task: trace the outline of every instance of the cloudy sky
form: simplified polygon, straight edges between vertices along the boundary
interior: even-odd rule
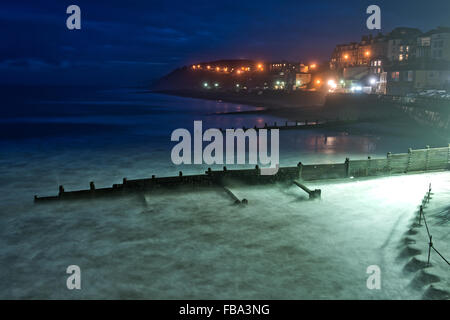
[[[126,0],[119,1],[73,0],[41,1],[2,0],[0,15],[0,83],[7,84],[145,85],[177,67],[196,62],[226,58],[243,58],[267,60],[285,59],[299,61],[327,61],[335,44],[350,41],[358,41],[361,35],[370,33],[366,26],[366,8],[373,3],[381,6],[382,32],[388,32],[398,26],[417,27],[425,31],[440,25],[450,25],[450,0],[409,1],[405,0],[374,1],[356,0],[326,0],[304,1],[298,0],[189,1],[154,0],[140,1]],[[81,30],[67,30],[66,25],[66,7],[76,3],[81,9]]]

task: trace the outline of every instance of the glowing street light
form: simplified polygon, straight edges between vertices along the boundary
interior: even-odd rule
[[[365,54],[367,57],[370,56],[370,51],[365,51]]]
[[[374,85],[376,83],[376,79],[375,78],[371,78],[369,81],[371,85]]]
[[[220,85],[217,83],[215,83],[214,86],[217,87]]]
[[[337,87],[337,86],[334,80],[333,79],[329,79],[331,80],[327,80],[329,81],[327,82],[330,87],[334,89]]]
[[[315,69],[316,68],[316,64],[314,63],[310,65],[311,70],[312,69]]]
[[[208,87],[208,83],[206,82],[204,82],[203,86],[206,87]]]
[[[316,85],[317,83],[319,85],[321,82],[320,78],[319,80],[318,78],[316,81]]]
[[[348,54],[345,54],[344,57],[345,60],[348,60],[349,57]]]

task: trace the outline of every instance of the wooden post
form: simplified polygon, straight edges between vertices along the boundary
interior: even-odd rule
[[[387,155],[387,170],[390,175],[391,172],[391,154],[392,156],[391,152],[388,152]]]
[[[432,240],[432,236],[430,235],[429,249],[428,256],[428,260],[427,264],[429,267],[430,263],[430,259],[431,249],[433,246]]]
[[[62,196],[64,193],[64,188],[61,184],[59,187],[59,192],[58,196]]]
[[[430,146],[428,145],[425,147],[427,148],[426,155],[425,167],[425,171],[429,170],[428,169],[429,164],[429,160]]]
[[[447,162],[447,169],[450,169],[450,143],[448,146]]]
[[[431,194],[431,182],[429,185],[429,189],[427,195],[427,203],[429,203]]]
[[[93,181],[91,181],[90,184],[90,191],[95,191],[95,185]]]
[[[345,161],[345,177],[349,177],[349,158],[346,158]]]
[[[303,166],[301,162],[300,161],[297,165],[298,169],[299,168],[298,172],[298,176],[301,181],[302,179],[302,172]]]
[[[410,167],[411,161],[412,152],[412,148],[409,148],[408,151],[408,157],[407,166],[405,170],[405,173],[407,173]]]
[[[370,162],[371,158],[369,155],[366,168],[366,176],[369,176],[370,170],[371,160]]]

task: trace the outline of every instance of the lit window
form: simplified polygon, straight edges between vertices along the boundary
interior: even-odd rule
[[[394,81],[399,81],[399,73],[398,71],[396,72],[392,72],[391,76]]]

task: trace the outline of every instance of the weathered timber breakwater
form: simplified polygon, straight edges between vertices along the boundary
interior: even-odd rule
[[[260,129],[271,129],[286,130],[319,129],[332,128],[344,125],[354,124],[364,122],[373,122],[382,121],[385,119],[377,116],[372,118],[360,119],[341,119],[337,118],[332,120],[331,119],[319,120],[312,120],[314,121],[307,120],[299,121],[301,120],[291,121],[285,121],[281,123],[274,122],[273,124],[269,124],[265,123],[264,127],[260,128],[255,125],[253,129],[257,130]],[[227,129],[220,129],[223,133]],[[244,131],[250,128],[243,127]],[[237,129],[236,127],[231,129]]]
[[[225,167],[221,170],[213,170],[209,169],[203,174],[185,176],[180,170],[179,176],[167,177],[157,177],[153,175],[152,178],[131,180],[124,178],[121,184],[116,184],[108,188],[96,188],[94,182],[90,182],[90,190],[65,191],[64,187],[60,185],[58,195],[46,197],[35,196],[34,200],[38,203],[59,200],[90,199],[111,196],[118,196],[130,193],[185,190],[194,190],[199,188],[216,189],[222,189],[237,183],[244,183],[249,185],[268,184],[280,182],[294,183],[298,185],[308,181],[379,176],[417,172],[445,170],[450,170],[450,145],[447,147],[419,149],[415,150],[409,149],[407,153],[394,154],[388,153],[386,158],[357,160],[351,160],[347,157],[343,163],[308,165],[300,163],[294,167],[281,167],[275,175],[261,175],[261,170],[257,165],[255,169],[229,170]],[[320,190],[310,190],[302,184],[301,188],[309,194],[311,198],[320,197]]]

